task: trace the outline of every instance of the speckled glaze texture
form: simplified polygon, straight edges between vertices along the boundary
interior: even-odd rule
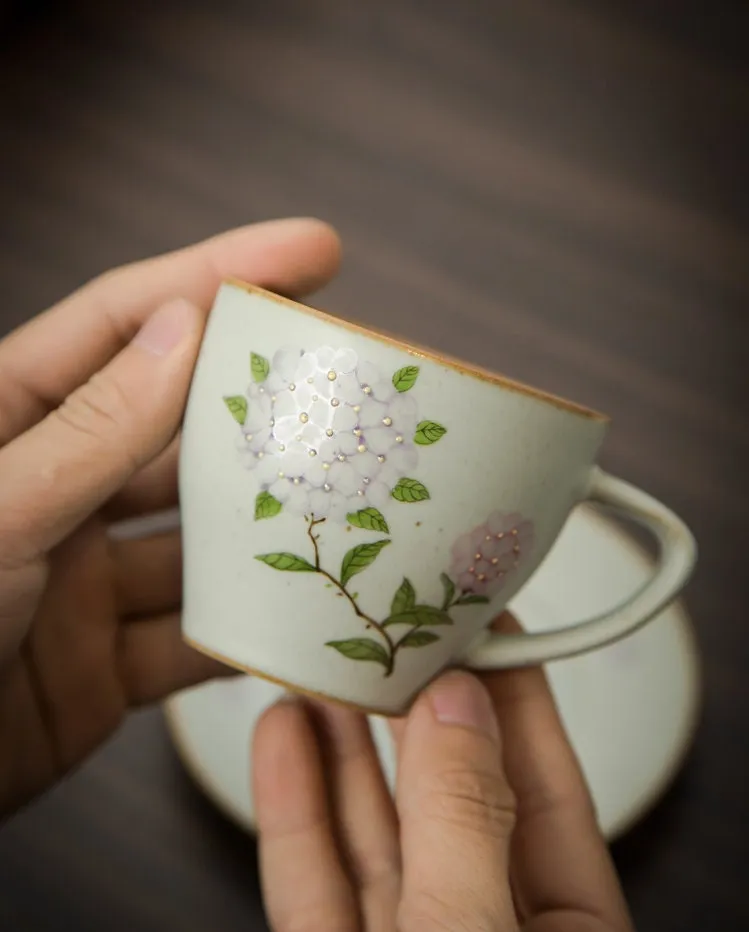
[[[190,642],[233,663],[302,689],[381,711],[398,712],[440,669],[456,660],[531,575],[553,543],[572,507],[586,495],[592,468],[607,426],[602,418],[473,373],[260,291],[229,283],[221,287],[210,318],[193,381],[184,425],[180,474],[185,569],[183,630]]]

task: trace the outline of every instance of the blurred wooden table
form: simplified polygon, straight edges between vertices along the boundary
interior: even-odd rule
[[[0,71],[1,330],[7,330],[106,267],[187,243],[230,226],[274,215],[314,213],[337,224],[347,244],[343,273],[318,302],[608,410],[616,422],[603,462],[666,499],[690,521],[701,543],[701,564],[688,596],[705,656],[706,706],[694,753],[672,791],[651,817],[614,847],[624,884],[641,932],[749,928],[745,871],[749,817],[749,625],[747,621],[747,408],[749,249],[747,6],[735,4],[693,6],[572,0],[526,0],[522,3],[314,0],[35,4],[26,23],[3,26]],[[222,820],[189,784],[170,745],[157,709],[137,716],[74,777],[0,831],[0,928],[10,930],[262,930],[253,842]]]

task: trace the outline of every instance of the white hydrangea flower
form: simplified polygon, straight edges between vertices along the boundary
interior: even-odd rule
[[[418,464],[418,451],[412,439],[419,419],[416,401],[409,395],[398,393],[389,378],[369,362],[360,363],[354,350],[324,347],[310,353],[295,348],[278,350],[271,363],[269,376],[263,383],[250,385],[246,393],[249,409],[237,445],[246,468],[253,470],[262,490],[267,490],[292,513],[307,514],[344,522],[348,513],[372,506],[381,510],[386,505],[393,487]]]

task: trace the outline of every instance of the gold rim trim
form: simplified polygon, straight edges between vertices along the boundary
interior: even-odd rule
[[[412,343],[396,336],[331,314],[323,310],[309,306],[233,277],[225,278],[222,284],[231,286],[282,305],[291,309],[369,338],[374,339],[401,350],[416,358],[421,358],[451,369],[462,375],[492,384],[546,403],[560,409],[606,425],[612,421],[608,415],[561,397],[483,368],[438,351]]]

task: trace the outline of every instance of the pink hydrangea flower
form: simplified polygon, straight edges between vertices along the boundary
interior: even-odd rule
[[[498,593],[505,583],[508,576],[513,573],[532,548],[534,536],[533,523],[516,513],[505,514],[495,510],[483,523],[456,540],[451,551],[452,561],[449,575],[461,592],[490,597]]]

